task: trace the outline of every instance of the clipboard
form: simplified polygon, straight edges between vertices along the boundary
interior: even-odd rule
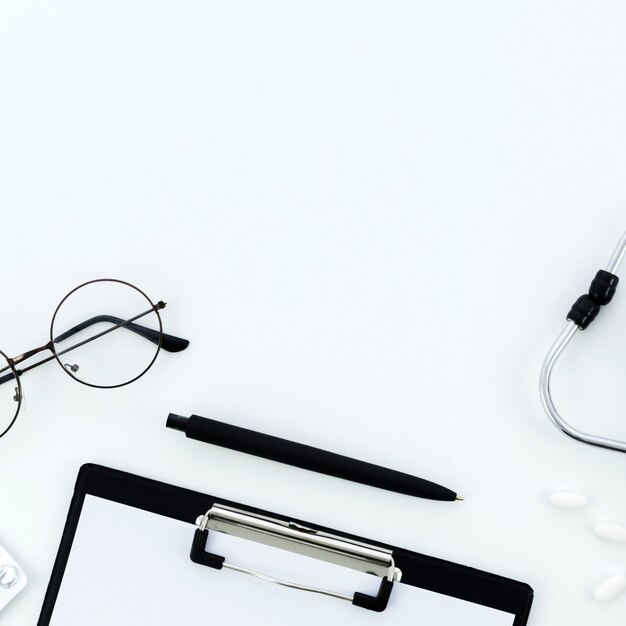
[[[504,577],[277,514],[89,463],[80,469],[61,542],[37,626],[122,625],[148,624],[161,626],[201,619],[227,619],[229,623],[279,623],[318,624],[326,621],[348,625],[418,623],[452,626],[522,626],[527,623],[534,593],[528,585]],[[276,568],[289,568],[288,577],[276,575]],[[319,580],[302,582],[302,574]]]

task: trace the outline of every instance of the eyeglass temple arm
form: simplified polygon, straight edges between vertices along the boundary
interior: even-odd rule
[[[151,311],[149,310],[127,321],[112,315],[102,315],[93,317],[70,329],[45,345],[28,351],[9,361],[14,365],[44,350],[54,351],[53,342],[61,341],[96,323],[103,322],[113,323],[113,327],[100,333],[96,336],[79,343],[61,352],[63,354],[112,331],[123,326],[156,344],[159,343],[160,332],[135,323],[130,320],[141,317]],[[190,342],[185,339],[171,335],[163,334],[161,347],[170,352],[178,352],[187,348]],[[54,354],[24,368],[0,377],[0,385],[15,380],[15,373],[19,377],[24,373],[54,359]],[[160,302],[156,306],[163,308],[166,303]],[[0,369],[0,373],[7,370],[11,366]]]
[[[95,324],[105,322],[116,324],[122,324],[124,320],[115,316],[109,315],[98,315],[82,322],[54,338],[55,343],[62,341]],[[185,350],[189,345],[190,341],[179,337],[163,333],[161,347],[168,352],[179,352]],[[128,323],[121,326],[147,339],[155,344],[159,343],[160,332],[144,326],[134,323]],[[0,385],[3,381],[0,377]]]
[[[11,373],[0,377],[0,385],[10,381],[14,381],[15,377],[13,373]],[[18,375],[19,377],[19,373],[18,371]]]

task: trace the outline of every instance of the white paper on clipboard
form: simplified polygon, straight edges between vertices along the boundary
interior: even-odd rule
[[[342,626],[408,624],[418,623],[427,626],[512,626],[515,618],[512,614],[406,585],[396,584],[387,609],[381,613],[370,612],[337,599],[278,586],[230,570],[215,570],[194,564],[188,556],[195,526],[89,495],[85,499],[80,519],[50,624],[54,626],[135,626],[142,624],[161,626],[219,620],[229,624],[296,624],[304,626],[334,623]],[[227,555],[230,562],[267,571],[279,577],[297,578],[300,583],[327,587],[350,593],[357,591],[375,593],[381,579],[326,563],[217,533],[210,533],[211,550]]]

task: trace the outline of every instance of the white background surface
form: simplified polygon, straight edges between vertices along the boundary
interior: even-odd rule
[[[0,540],[27,571],[31,584],[0,616],[8,626],[36,623],[78,469],[83,462],[98,462],[472,565],[529,582],[537,592],[530,625],[624,623],[626,594],[601,607],[591,599],[596,584],[626,568],[626,547],[603,543],[591,533],[595,520],[626,522],[626,457],[570,441],[549,424],[540,406],[536,382],[543,355],[561,327],[569,306],[607,259],[626,222],[626,38],[626,7],[618,2],[439,3],[302,2],[26,2],[0,1],[0,209],[2,213],[1,348],[13,355],[46,341],[49,321],[58,300],[80,281],[107,275],[128,280],[169,304],[163,315],[166,330],[192,339],[185,354],[163,354],[148,375],[128,388],[107,392],[80,386],[52,364],[23,377],[28,406],[11,435],[0,441]],[[195,412],[395,467],[441,482],[467,498],[460,504],[428,502],[383,492],[193,442],[163,427],[168,411]],[[626,296],[619,291],[615,301],[575,343],[556,374],[555,397],[564,414],[577,424],[626,438]],[[547,497],[557,487],[587,493],[591,505],[581,513],[552,510]]]

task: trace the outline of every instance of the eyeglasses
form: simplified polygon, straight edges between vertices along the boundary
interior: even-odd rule
[[[132,383],[145,374],[154,363],[161,348],[169,352],[178,352],[187,348],[189,340],[164,333],[159,312],[167,305],[162,300],[154,304],[144,292],[129,283],[114,279],[97,279],[83,284],[70,291],[61,301],[54,312],[50,327],[50,340],[44,345],[11,358],[0,350],[0,437],[4,436],[16,422],[24,398],[21,379],[24,373],[55,359],[68,375],[82,384],[98,388],[116,388]],[[15,366],[47,350],[53,354],[19,370]]]

